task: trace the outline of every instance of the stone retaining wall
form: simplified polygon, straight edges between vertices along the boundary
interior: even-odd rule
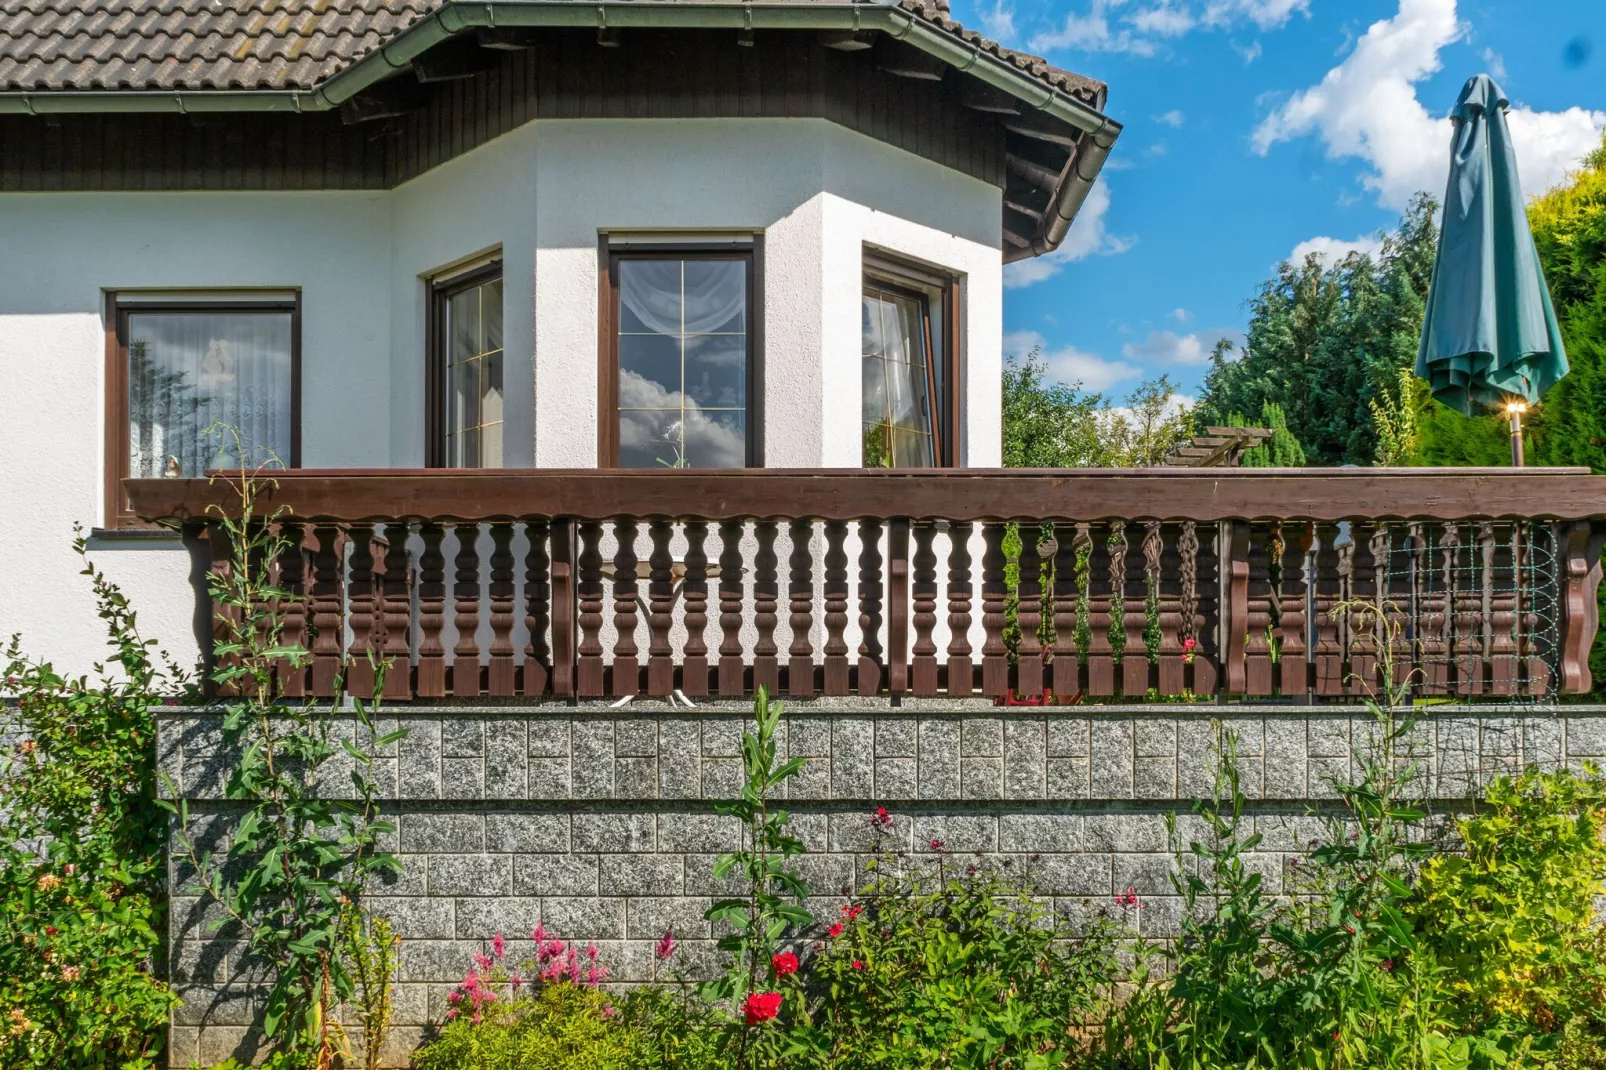
[[[527,935],[539,920],[568,939],[596,942],[619,983],[654,979],[653,943],[672,926],[696,970],[715,955],[703,910],[728,887],[710,877],[715,856],[736,845],[737,825],[712,814],[710,800],[731,796],[742,783],[738,741],[751,708],[745,703],[702,703],[694,710],[640,701],[619,709],[553,705],[513,708],[434,707],[386,711],[379,730],[407,729],[377,763],[404,872],[370,901],[395,920],[403,940],[391,1063],[402,1065],[484,939]],[[983,702],[824,699],[789,704],[782,752],[811,759],[787,793],[794,826],[809,849],[800,866],[815,896],[815,915],[825,918],[860,876],[874,806],[892,810],[894,842],[919,856],[978,852],[1030,874],[1059,910],[1077,914],[1110,908],[1114,895],[1130,886],[1145,898],[1139,927],[1154,938],[1174,933],[1179,909],[1169,878],[1173,858],[1164,816],[1177,811],[1182,840],[1191,833],[1190,800],[1210,789],[1217,725],[1237,734],[1242,783],[1262,845],[1250,861],[1280,890],[1286,865],[1318,831],[1333,779],[1349,776],[1355,751],[1367,747],[1372,718],[1358,708],[1269,706],[996,707]],[[1488,776],[1530,764],[1548,766],[1606,757],[1606,707],[1514,708],[1432,707],[1410,741],[1431,797],[1447,809],[1464,802]],[[226,932],[208,933],[209,908],[185,863],[174,860],[170,972],[185,1001],[173,1018],[171,1065],[249,1056],[257,979]],[[219,799],[222,770],[215,714],[174,711],[161,717],[162,768],[189,804],[198,840],[224,844],[232,815]],[[330,791],[348,782],[346,771],[330,764]]]

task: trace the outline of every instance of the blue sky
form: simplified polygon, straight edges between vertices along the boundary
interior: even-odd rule
[[[1525,189],[1532,195],[1557,182],[1606,132],[1606,0],[954,0],[954,17],[1004,42],[1110,84],[1108,112],[1126,126],[1108,167],[1059,253],[1006,271],[1005,352],[1020,353],[1040,343],[1056,377],[1121,397],[1144,377],[1168,372],[1187,395],[1196,393],[1215,339],[1240,336],[1247,319],[1245,301],[1278,261],[1312,249],[1329,254],[1374,242],[1418,188],[1441,197],[1450,138],[1446,114],[1466,78],[1483,70],[1493,75],[1513,102],[1510,123]]]

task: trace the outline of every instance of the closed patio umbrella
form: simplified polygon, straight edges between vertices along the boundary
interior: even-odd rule
[[[1508,99],[1487,75],[1480,74],[1467,81],[1455,106],[1451,165],[1444,202],[1443,223],[1430,287],[1415,374],[1430,383],[1435,398],[1468,416],[1483,408],[1505,408],[1512,420],[1513,463],[1521,465],[1521,413],[1569,370],[1563,343],[1528,221],[1505,116]]]

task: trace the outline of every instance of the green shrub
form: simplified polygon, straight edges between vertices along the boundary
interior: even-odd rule
[[[1105,921],[1080,931],[1041,902],[1029,875],[943,853],[935,866],[913,865],[907,858],[883,853],[869,863],[872,879],[847,905],[804,964],[801,985],[807,995],[808,1018],[791,1024],[790,1047],[803,1066],[908,1068],[963,1066],[1006,1068],[1068,1066],[1083,1043],[1079,1027],[1096,1016],[1101,990],[1114,978],[1114,927]],[[882,810],[870,820],[883,829],[894,820]]]
[[[165,900],[162,889],[165,816],[155,803],[156,743],[151,708],[184,688],[183,676],[155,654],[154,643],[141,639],[127,598],[86,560],[85,564],[112,653],[92,678],[65,678],[50,665],[25,659],[15,637],[7,648],[4,691],[17,701],[6,713],[7,727],[23,741],[0,762],[0,1067],[70,1069],[153,1067],[161,1052],[171,994],[157,972]],[[86,545],[81,537],[74,546],[82,557]]]
[[[483,1008],[478,1024],[464,1014],[447,1023],[434,1040],[417,1054],[416,1070],[635,1070],[652,1065],[652,1051],[646,1032],[634,1026],[611,1020],[621,1015],[610,995],[598,989],[565,981],[541,985],[532,997],[497,1001]]]

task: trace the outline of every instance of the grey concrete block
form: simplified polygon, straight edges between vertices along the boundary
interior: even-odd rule
[[[1045,853],[1034,861],[1028,856],[1017,856],[1035,886],[1042,894],[1055,896],[1070,895],[1095,895],[1102,896],[1111,894],[1111,855],[1095,853],[1069,853],[1057,854]]]
[[[828,758],[831,753],[831,718],[814,716],[789,716],[787,720],[789,741],[792,754],[811,757]]]
[[[529,798],[533,800],[558,799],[569,799],[572,794],[570,759],[565,755],[556,757],[531,756],[527,774]]]
[[[1176,721],[1162,715],[1140,715],[1134,719],[1134,746],[1136,756],[1140,758],[1170,757],[1175,754],[1178,746]]]
[[[659,765],[657,757],[623,757],[615,762],[614,791],[616,798],[645,800],[659,798]]]
[[[919,795],[917,759],[911,758],[879,758],[875,764],[875,785],[873,797],[882,801],[903,801],[917,799]]]
[[[528,746],[525,722],[518,718],[495,718],[486,723],[486,749],[484,794],[487,799],[504,800],[520,800],[527,797]]]
[[[604,896],[673,896],[682,894],[684,883],[684,866],[682,856],[667,854],[633,854],[619,855],[605,854],[600,857],[600,894]]]
[[[1084,799],[1089,797],[1089,761],[1084,758],[1050,758],[1047,763],[1046,776],[1046,797],[1053,800]]]
[[[570,754],[570,720],[567,715],[552,716],[532,716],[526,724],[530,757],[561,757],[567,759]]]
[[[434,853],[482,851],[486,848],[485,817],[482,813],[430,813],[400,814],[397,819],[402,851],[412,853]]]
[[[604,799],[614,795],[614,765],[615,757],[612,719],[584,719],[575,721],[572,727],[572,776],[571,789],[576,799]]]
[[[525,938],[541,920],[541,898],[508,896],[504,897],[490,897],[463,898],[455,900],[456,938],[479,941],[487,945],[498,932],[509,938]]]
[[[566,851],[569,847],[570,814],[564,813],[526,812],[500,812],[485,815],[485,848],[494,853],[533,853]]]
[[[961,722],[956,718],[928,718],[921,718],[919,730],[919,792],[922,799],[944,799],[955,800],[963,797],[961,778]]]
[[[1157,800],[1169,800],[1177,797],[1177,760],[1170,756],[1149,758],[1141,757],[1134,760],[1133,777],[1133,797],[1138,799]]]
[[[741,843],[742,826],[737,819],[709,812],[684,812],[657,814],[658,849],[665,852],[683,853],[688,852],[721,852],[733,850]],[[794,824],[800,819],[794,815]]]
[[[739,797],[746,781],[741,758],[705,758],[702,762],[702,797],[706,799],[731,799]]]
[[[398,976],[400,981],[412,983],[429,982],[455,984],[461,980],[472,965],[474,954],[481,949],[477,940],[416,940],[403,942],[400,949]]]
[[[409,735],[400,742],[399,775],[399,796],[404,799],[431,799],[440,797],[441,779],[441,722],[434,719],[418,719],[409,723]]]
[[[945,815],[918,815],[914,823],[914,849],[917,854],[947,853],[958,854],[978,851],[993,852],[998,851],[999,833],[999,818],[992,814],[949,814]]]
[[[1047,722],[1041,717],[1017,717],[1005,721],[1005,746],[1004,795],[1011,799],[1043,799],[1047,792]]]
[[[620,813],[575,813],[572,818],[572,849],[578,852],[613,853],[635,853],[650,852],[655,849],[656,818],[652,812],[624,812]]]
[[[657,758],[659,751],[657,718],[623,718],[615,723],[615,747],[617,758]]]
[[[1069,854],[1085,851],[1084,818],[1080,813],[1005,813],[998,816],[999,851],[1015,853]]]
[[[428,939],[447,939],[455,936],[454,904],[452,899],[419,896],[405,897],[389,897],[375,896],[366,900],[368,907],[376,914],[390,920],[398,936],[405,940]]]
[[[1091,723],[1091,743],[1090,790],[1093,798],[1123,799],[1131,797],[1134,759],[1131,721],[1125,717],[1106,716],[1093,719]]]
[[[480,718],[468,715],[448,716],[441,718],[441,735],[442,757],[449,758],[483,757],[485,750],[485,732],[484,723]]]
[[[630,939],[659,941],[666,932],[673,932],[677,941],[709,937],[710,927],[704,916],[711,903],[710,898],[674,896],[658,898],[634,898],[627,901],[626,920],[626,936]]]
[[[1112,886],[1119,893],[1131,888],[1141,896],[1168,894],[1174,891],[1170,878],[1173,866],[1173,859],[1170,855],[1161,853],[1145,854],[1132,854],[1118,853],[1112,856]]]
[[[740,739],[746,724],[746,719],[728,716],[718,716],[705,719],[702,724],[702,754],[705,758],[716,757],[734,758],[740,756]]]
[[[1003,723],[1002,718],[992,717],[968,717],[963,720],[961,745],[963,757],[1002,757],[1004,740]]]
[[[1570,715],[1565,718],[1566,747],[1569,758],[1606,756],[1606,715],[1593,713],[1580,715]]]
[[[1307,721],[1307,746],[1309,756],[1313,758],[1348,758],[1351,744],[1351,720],[1348,714],[1324,715],[1312,715]],[[1364,741],[1364,732],[1357,742]]]
[[[877,759],[896,758],[913,758],[917,755],[918,735],[918,721],[914,716],[878,717],[875,722],[875,755]]]
[[[1089,813],[1084,817],[1084,829],[1089,850],[1115,852],[1158,852],[1167,850],[1167,835],[1164,814],[1141,812]]]
[[[1054,713],[1047,718],[1047,745],[1049,757],[1087,758],[1089,754],[1090,740],[1089,720],[1086,716]]]
[[[550,897],[543,900],[542,921],[567,941],[594,941],[623,939],[625,935],[625,899],[605,896],[596,898],[562,897]]]
[[[599,892],[599,869],[598,856],[577,854],[514,855],[514,893],[519,896],[596,896]]]
[[[484,759],[479,757],[467,758],[443,758],[441,764],[441,799],[475,800],[484,798]]]
[[[875,722],[868,718],[839,717],[832,721],[832,798],[867,800],[875,797]]]
[[[961,760],[962,784],[962,797],[966,800],[982,800],[999,799],[1003,797],[1003,759],[991,757],[966,757]]]
[[[512,890],[511,857],[503,855],[468,854],[438,854],[428,856],[427,890],[429,895],[460,896],[487,896],[510,895]]]

